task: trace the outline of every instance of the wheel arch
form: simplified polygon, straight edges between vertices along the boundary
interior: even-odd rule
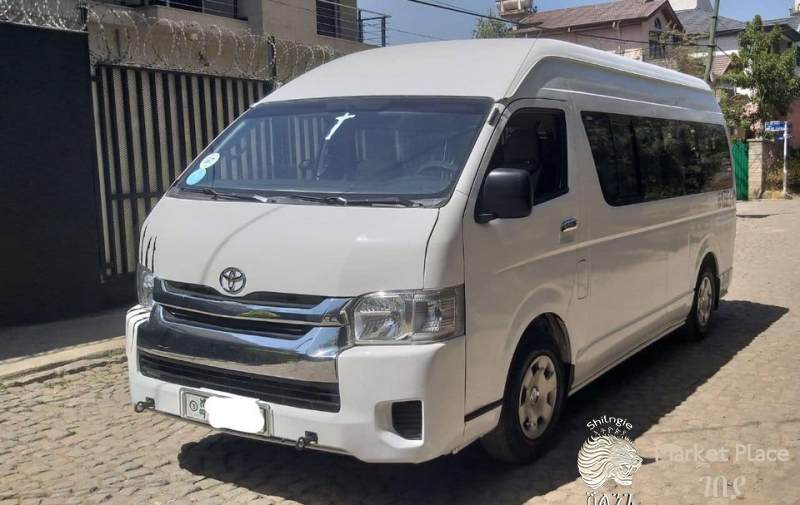
[[[720,252],[719,241],[715,235],[710,234],[705,237],[701,243],[695,260],[694,271],[695,274],[692,280],[692,289],[694,289],[694,285],[703,266],[709,263],[713,271],[715,282],[715,308],[718,308],[720,287]]]
[[[571,386],[573,375],[573,369],[570,339],[565,322],[558,314],[551,312],[545,312],[532,319],[518,339],[509,366],[509,373],[513,370],[515,363],[526,355],[526,351],[535,346],[536,342],[544,336],[548,336],[559,350],[561,359],[564,366],[567,379],[567,389]]]

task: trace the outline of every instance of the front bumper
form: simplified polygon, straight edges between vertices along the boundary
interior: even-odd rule
[[[421,462],[452,452],[462,444],[464,432],[465,336],[440,343],[416,345],[375,346],[356,346],[342,351],[335,359],[341,404],[338,412],[326,412],[266,402],[271,407],[271,437],[258,437],[272,441],[293,444],[308,431],[317,433],[319,443],[308,447],[348,454],[367,462]],[[183,386],[144,376],[140,371],[137,339],[138,327],[149,319],[150,312],[136,306],[127,314],[126,341],[131,396],[134,403],[153,398],[156,411],[176,416],[182,415],[180,393]],[[422,400],[422,436],[420,440],[410,440],[399,435],[393,427],[392,403],[410,400]],[[212,395],[227,396],[233,395],[205,388],[192,388]]]

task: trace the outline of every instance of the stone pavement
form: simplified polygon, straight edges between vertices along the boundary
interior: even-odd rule
[[[718,311],[716,329],[703,343],[687,344],[669,336],[572,397],[563,415],[559,441],[549,453],[534,464],[520,468],[488,462],[475,447],[422,465],[368,465],[350,458],[292,449],[222,434],[151,413],[134,414],[128,399],[125,365],[119,363],[40,383],[0,389],[0,503],[238,503],[242,502],[323,504],[336,503],[531,503],[586,504],[589,488],[580,478],[576,464],[578,450],[590,433],[584,424],[603,415],[627,418],[634,427],[631,434],[644,461],[630,488],[600,488],[595,494],[605,493],[611,505],[617,502],[610,493],[633,493],[635,504],[729,503],[731,498],[722,498],[722,477],[726,478],[728,497],[738,488],[737,502],[757,504],[800,504],[800,340],[797,329],[800,325],[800,203],[789,201],[740,202],[733,289]],[[729,462],[711,462],[707,460],[675,461],[656,457],[656,447],[679,449],[728,449]],[[735,461],[736,444],[750,445],[753,457],[759,449],[788,449],[787,462],[749,462],[743,454]],[[706,497],[706,477],[718,480],[718,498],[713,498],[713,484]]]

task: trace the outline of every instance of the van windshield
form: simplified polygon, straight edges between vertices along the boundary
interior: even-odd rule
[[[178,192],[184,195],[234,193],[238,196],[280,197],[285,196],[321,202],[376,199],[387,202],[389,198],[436,206],[449,196],[492,105],[491,100],[475,98],[366,97],[282,102],[256,106],[243,115],[201,154],[177,184]]]

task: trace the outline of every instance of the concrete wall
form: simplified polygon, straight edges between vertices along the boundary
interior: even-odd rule
[[[754,139],[748,140],[749,148],[748,173],[749,184],[748,193],[749,199],[757,199],[762,197],[765,187],[765,180],[766,174],[769,169],[773,168],[778,158],[782,156],[782,143],[765,140]]]
[[[623,25],[619,29],[615,29],[611,26],[587,30],[574,31],[567,33],[543,33],[540,37],[565,41],[609,52],[613,52],[631,57],[641,54],[642,48],[648,46],[642,36],[643,32],[640,23],[632,25]],[[607,39],[625,39],[638,41],[634,43]],[[593,38],[598,36],[607,38]],[[534,33],[528,36],[535,37]]]

